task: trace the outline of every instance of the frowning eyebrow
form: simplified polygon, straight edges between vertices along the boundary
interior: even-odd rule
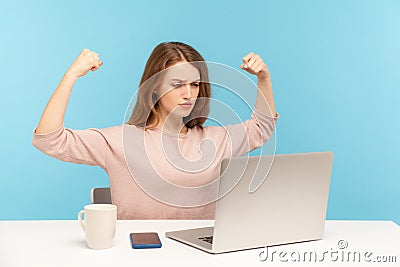
[[[176,78],[172,78],[174,79],[169,80],[172,81],[187,82],[187,80],[183,80]],[[198,80],[192,81],[195,82],[200,81],[200,78],[196,79]]]

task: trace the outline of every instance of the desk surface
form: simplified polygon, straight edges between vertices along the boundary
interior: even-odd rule
[[[400,266],[400,227],[392,221],[326,221],[324,236],[322,240],[268,247],[268,251],[263,248],[213,255],[180,243],[165,237],[165,231],[208,226],[213,226],[213,221],[203,220],[164,220],[118,221],[115,240],[112,248],[104,250],[92,250],[86,247],[84,233],[76,220],[66,220],[64,221],[0,221],[0,267],[37,266],[140,266],[263,266],[360,266]],[[159,233],[163,247],[159,249],[132,249],[130,245],[129,232],[155,231]],[[341,259],[343,252],[361,254],[360,263],[356,262],[351,257],[350,264]],[[321,262],[310,262],[309,257],[313,252]],[[373,263],[378,260],[392,261],[390,263]],[[302,257],[300,262],[294,262],[298,256]],[[338,247],[347,245],[344,249]],[[364,253],[370,253],[367,258]]]

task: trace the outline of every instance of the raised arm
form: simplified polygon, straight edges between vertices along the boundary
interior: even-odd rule
[[[276,111],[275,106],[269,70],[261,58],[261,57],[251,52],[242,58],[243,63],[240,67],[250,73],[250,74],[257,75],[258,83],[258,91],[256,100],[256,104],[250,119],[239,124],[229,125],[227,127],[228,134],[230,135],[230,143],[227,144],[231,146],[233,156],[240,156],[262,146],[266,142],[272,137],[279,115]]]
[[[48,133],[60,127],[64,121],[64,117],[71,93],[73,87],[78,78],[87,74],[89,70],[96,71],[103,63],[101,62],[98,54],[88,49],[84,49],[75,60],[66,72],[58,86],[52,95],[45,108],[35,132],[35,133],[40,134]]]
[[[44,111],[40,121],[33,134],[32,144],[39,150],[48,155],[63,161],[71,162],[75,163],[100,166],[105,169],[106,167],[106,157],[109,146],[108,140],[115,138],[119,139],[113,135],[118,134],[118,128],[99,129],[93,128],[85,130],[74,130],[64,127],[64,116],[69,99],[73,86],[79,77],[84,76],[89,70],[96,71],[102,64],[97,54],[87,49],[84,49],[69,68],[55,91],[51,97]]]
[[[255,107],[259,111],[271,117],[275,118],[277,117],[274,100],[271,80],[270,73],[267,66],[259,55],[252,52],[242,58],[243,63],[240,67],[248,72],[257,76],[258,82],[258,90]]]

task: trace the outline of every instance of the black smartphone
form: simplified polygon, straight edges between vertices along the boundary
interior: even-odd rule
[[[130,233],[130,237],[132,248],[136,249],[153,248],[161,248],[162,245],[158,235],[156,232],[144,232],[140,233]]]

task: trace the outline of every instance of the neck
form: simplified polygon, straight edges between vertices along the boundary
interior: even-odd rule
[[[184,134],[188,131],[181,117],[175,117],[172,115],[161,114],[160,122],[159,123],[156,127],[164,132],[166,132],[174,134]]]

